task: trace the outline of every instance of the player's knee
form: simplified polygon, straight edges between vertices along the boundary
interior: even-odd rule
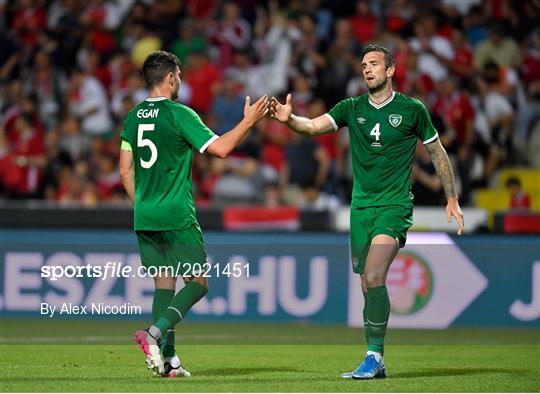
[[[163,276],[161,277],[156,277],[154,278],[155,288],[166,289],[175,290],[176,286],[176,279],[178,278],[172,277]]]
[[[366,283],[365,274],[361,274],[360,277],[361,283],[361,287],[364,294],[367,293],[367,287]]]
[[[384,281],[384,272],[382,271],[366,271],[364,275],[364,280],[366,287],[369,288],[381,286],[385,284]],[[365,290],[367,293],[367,289]]]

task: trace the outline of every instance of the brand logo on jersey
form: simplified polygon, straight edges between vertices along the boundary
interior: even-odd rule
[[[359,262],[358,258],[355,256],[352,257],[352,261],[353,267],[357,268],[356,267],[358,266]]]
[[[387,279],[389,296],[391,301],[391,312],[401,315],[410,315],[415,313],[424,308],[431,298],[433,291],[434,278],[429,266],[423,259],[416,255],[409,252],[402,252],[398,254],[389,271]]]
[[[358,123],[362,125],[363,124],[364,124],[366,120],[364,120],[366,119],[362,117],[358,117],[357,120]]]
[[[394,127],[397,127],[402,121],[402,116],[398,114],[391,114],[388,119],[390,124]]]

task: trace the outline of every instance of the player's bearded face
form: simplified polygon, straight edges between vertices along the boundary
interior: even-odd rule
[[[370,93],[374,93],[379,91],[381,90],[386,86],[388,78],[387,78],[385,73],[381,74],[383,75],[377,75],[379,76],[372,75],[368,78],[364,77],[367,86]]]
[[[362,63],[363,75],[364,80],[370,93],[374,93],[384,89],[388,81],[387,70],[384,60],[384,55],[379,52],[371,52],[366,54],[364,58]]]

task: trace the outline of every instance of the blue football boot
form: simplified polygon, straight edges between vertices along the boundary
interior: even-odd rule
[[[382,378],[386,378],[386,372],[383,358],[380,362],[377,362],[374,355],[367,355],[363,363],[358,365],[357,369],[353,371],[341,374],[341,378],[365,379]]]

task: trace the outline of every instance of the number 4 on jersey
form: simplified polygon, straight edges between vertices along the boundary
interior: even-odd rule
[[[153,142],[149,139],[142,138],[145,131],[154,131],[155,127],[155,124],[139,124],[138,128],[137,139],[137,147],[149,147],[151,154],[150,160],[146,161],[141,158],[140,157],[140,161],[142,168],[148,169],[152,167],[155,162],[156,162],[158,154],[157,148]]]
[[[379,142],[380,132],[380,123],[377,123],[372,129],[370,132],[370,135],[374,136],[376,142]]]

